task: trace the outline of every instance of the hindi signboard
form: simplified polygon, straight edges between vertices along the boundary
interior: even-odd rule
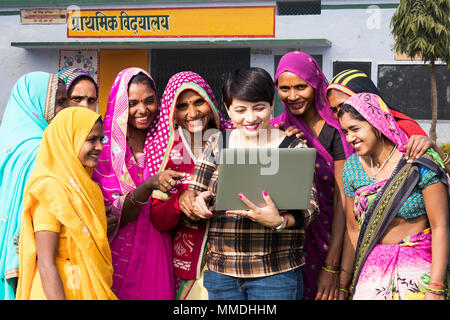
[[[275,6],[255,6],[253,7],[227,7],[193,8],[147,9],[82,10],[69,12],[67,23],[67,37],[72,38],[90,37],[94,38],[111,37],[275,37]]]
[[[66,14],[67,14],[65,9],[23,9],[19,12],[21,12],[21,23],[24,24],[66,24]]]

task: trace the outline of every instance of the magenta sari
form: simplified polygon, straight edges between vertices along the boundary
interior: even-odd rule
[[[317,290],[317,280],[326,257],[330,241],[333,216],[333,193],[335,181],[334,176],[334,162],[332,157],[321,144],[301,117],[294,116],[284,104],[285,112],[279,116],[271,120],[271,125],[276,127],[283,121],[286,128],[293,125],[300,129],[304,133],[309,147],[316,148],[317,152],[316,160],[315,181],[319,198],[320,213],[318,218],[306,231],[306,235],[304,248],[305,252],[305,263],[303,267],[304,299],[311,300],[315,298]],[[276,71],[275,78],[275,83],[280,74],[286,71],[294,73],[315,89],[315,107],[322,118],[339,132],[347,159],[353,152],[352,147],[348,144],[338,122],[334,117],[326,97],[327,81],[314,58],[303,52],[296,51],[288,53],[282,57]]]
[[[132,153],[126,141],[128,116],[128,86],[131,78],[139,73],[143,73],[151,79],[150,75],[145,71],[139,68],[128,68],[120,72],[117,76],[110,92],[104,124],[104,149],[99,158],[99,166],[94,170],[93,178],[101,187],[105,201],[105,206],[112,208],[112,212],[120,219],[123,205],[127,194],[148,178],[159,171],[169,139],[168,113],[160,112],[159,106],[157,116],[150,126],[147,135],[144,149],[145,157],[144,166],[140,169],[133,159]],[[117,228],[109,238],[111,248],[114,271],[112,289],[119,299],[174,299],[174,279],[172,261],[172,251],[171,234],[157,231],[153,226],[150,220],[151,209],[150,198],[148,204],[142,207],[137,218],[122,228]]]

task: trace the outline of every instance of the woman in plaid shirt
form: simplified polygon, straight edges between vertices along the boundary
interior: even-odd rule
[[[303,290],[301,286],[301,267],[304,263],[303,248],[305,229],[318,215],[316,191],[314,184],[311,193],[310,209],[306,210],[297,210],[280,213],[265,190],[261,190],[267,205],[263,207],[257,207],[241,194],[237,195],[248,206],[249,210],[214,212],[214,202],[217,186],[220,152],[221,148],[234,147],[306,148],[306,142],[294,136],[288,137],[283,131],[271,127],[269,123],[273,110],[274,86],[272,78],[265,70],[258,68],[238,69],[226,79],[223,90],[224,102],[235,128],[212,135],[204,147],[203,155],[197,160],[188,190],[181,195],[179,202],[185,214],[193,220],[209,219],[208,243],[206,255],[208,269],[204,276],[204,284],[211,300],[226,299],[235,300],[292,299],[301,299]],[[295,197],[295,190],[290,191]]]

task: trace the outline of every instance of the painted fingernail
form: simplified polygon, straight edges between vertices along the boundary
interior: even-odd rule
[[[230,212],[228,211],[224,212],[227,214],[230,214]]]
[[[242,194],[238,194],[238,196],[241,200],[243,197],[243,195]]]
[[[267,190],[266,192],[264,189],[263,194],[264,196],[268,196]]]

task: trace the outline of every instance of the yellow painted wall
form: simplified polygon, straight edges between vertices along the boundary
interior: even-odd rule
[[[105,111],[106,113],[107,102],[112,85],[118,73],[122,70],[129,67],[139,67],[149,72],[149,51],[145,49],[143,50],[106,50],[101,49],[100,54],[98,82],[99,82],[99,96],[98,113],[104,117]]]

